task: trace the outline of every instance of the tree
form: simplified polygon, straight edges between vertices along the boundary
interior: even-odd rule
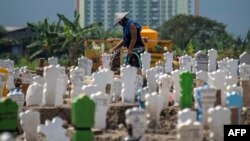
[[[222,37],[227,35],[226,30],[225,31],[226,26],[223,24],[207,18],[199,16],[185,15],[177,15],[165,22],[157,29],[160,33],[160,37],[163,39],[170,39],[174,41],[175,46],[182,49],[186,49],[187,45],[191,39],[196,50],[212,48],[216,48],[215,40],[217,40],[213,37]]]
[[[71,21],[61,14],[56,14],[63,23],[63,27],[64,29],[62,35],[65,39],[61,49],[61,51],[63,50],[67,50],[68,55],[70,63],[69,65],[77,65],[77,59],[81,56],[83,55],[83,43],[87,38],[91,36],[91,33],[96,32],[101,24],[99,23],[94,23],[86,27],[82,28],[79,23],[79,17],[80,17],[79,13],[75,12],[74,15],[74,21]]]
[[[40,21],[36,23],[27,23],[28,26],[31,27],[32,30],[37,33],[37,36],[35,38],[27,47],[31,53],[31,55],[29,58],[29,59],[33,59],[39,56],[40,55],[42,55],[47,58],[51,56],[55,55],[55,54],[62,44],[63,37],[60,36],[61,31],[62,33],[62,28],[60,25],[60,20],[56,23],[49,24],[48,19],[46,18],[42,21]]]

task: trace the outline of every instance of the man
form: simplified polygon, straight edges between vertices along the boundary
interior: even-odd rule
[[[138,23],[133,20],[127,18],[128,12],[125,12],[121,13],[115,13],[114,22],[114,26],[118,24],[122,26],[123,28],[123,36],[121,41],[115,46],[113,50],[116,50],[122,47],[123,46],[127,48],[128,50],[127,58],[126,63],[129,64],[129,65],[137,68],[137,74],[141,74],[141,63],[140,54],[144,52],[144,48],[145,48],[142,40],[140,32],[141,32],[141,27]]]

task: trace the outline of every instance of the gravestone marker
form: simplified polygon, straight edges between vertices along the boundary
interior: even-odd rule
[[[165,67],[165,72],[168,73],[172,72],[173,70],[173,63],[172,65],[173,61],[173,53],[172,53],[166,52],[168,53],[164,53]]]
[[[240,62],[236,59],[232,59],[228,60],[228,75],[232,76],[234,80],[235,78],[237,81],[238,77],[238,62]]]
[[[217,98],[216,95],[216,89],[210,88],[204,88],[202,89],[201,90],[201,104],[202,108],[201,106],[202,110],[202,121],[204,128],[207,128],[208,126],[208,121],[207,123],[208,116],[207,112],[209,108],[215,107],[214,106]]]
[[[35,82],[41,85],[44,85],[45,82],[44,78],[38,75],[33,77],[33,82]]]
[[[180,70],[184,71],[188,71],[191,72],[192,61],[192,57],[187,55],[180,57],[180,62],[179,60],[180,64]]]
[[[72,135],[72,141],[84,141],[82,140],[90,141],[94,139],[94,136],[91,130],[91,129],[95,122],[95,102],[88,97],[88,96],[81,95],[75,98],[74,98],[71,104],[71,120],[72,124],[74,127],[74,131]]]
[[[5,132],[1,134],[0,135],[0,141],[15,141],[15,140],[10,133],[6,132]]]
[[[208,50],[208,72],[211,72],[216,71],[216,64],[217,54],[217,50],[213,49],[209,49],[211,50]]]
[[[33,75],[29,72],[25,72],[21,74],[22,84],[22,91],[24,94],[25,96],[27,91],[27,90],[30,84],[32,84],[33,80]]]
[[[56,88],[58,84],[57,84],[59,76],[60,70],[54,66],[50,65],[50,66],[44,68],[44,78],[45,82],[43,94],[43,105],[45,105],[54,106],[55,104],[56,95],[57,93]]]
[[[70,70],[71,89],[72,87],[71,92],[71,99],[72,99],[81,93],[82,93],[82,87],[84,84],[84,78],[85,72],[84,74],[84,69],[78,68],[80,67],[77,67]]]
[[[180,107],[181,109],[188,108],[192,108],[193,106],[193,99],[192,101],[193,95],[193,81],[194,77],[193,79],[193,74],[189,72],[185,71],[186,72],[181,72],[179,76],[180,78],[180,84],[181,88],[180,97]]]
[[[194,121],[196,121],[197,117],[197,114],[194,110],[193,112],[190,108],[186,108],[180,111],[178,111],[178,123],[184,123],[189,120]]]
[[[82,89],[82,93],[83,93],[88,96],[89,96],[94,93],[98,93],[96,92],[100,91],[100,88],[95,85],[89,84],[91,85],[83,85]]]
[[[244,64],[244,63],[239,66],[239,70],[240,76],[241,86],[243,89],[243,106],[246,107],[250,107],[250,65]]]
[[[28,110],[24,112],[21,112],[19,115],[20,119],[20,123],[22,127],[22,128],[24,131],[24,136],[26,141],[38,141],[38,135],[36,131],[37,131],[37,127],[40,123],[40,113],[36,111]]]
[[[150,69],[151,55],[150,53],[146,52],[145,52],[141,54],[142,69],[142,75],[146,75],[146,70]]]
[[[13,101],[10,99],[9,99],[4,98],[0,99],[0,120],[0,133],[7,132],[7,131],[14,135],[16,135],[16,130],[18,123],[18,107],[17,103]]]
[[[123,85],[121,86],[123,86],[121,94],[122,94],[122,102],[134,103],[135,99],[136,90],[135,92],[136,86],[135,84],[136,82],[137,69],[135,67],[127,66],[126,67],[122,67],[121,70],[121,79],[123,83]]]
[[[86,57],[82,56],[81,58],[78,58],[78,64],[79,68],[80,68],[84,69],[85,75],[90,76],[91,76],[91,71],[93,63],[94,62]]]
[[[229,109],[231,108],[235,108],[233,107],[237,108],[237,112],[236,116],[237,122],[233,124],[237,124],[239,125],[241,121],[241,116],[242,102],[242,98],[239,93],[238,93],[234,91],[230,92],[227,93],[226,101],[226,105]]]
[[[150,69],[146,71],[147,85],[152,92],[156,92],[157,91],[157,87],[156,78],[157,70],[154,66],[153,68],[150,68]]]
[[[137,139],[141,138],[145,133],[146,127],[147,129],[147,125],[146,121],[147,123],[146,113],[144,109],[133,108],[131,109],[126,110],[126,114],[125,112],[126,118],[126,125],[131,125],[132,127],[132,136]]]
[[[221,101],[223,106],[224,106],[226,101],[225,102],[226,98],[225,89],[226,85],[225,87],[226,77],[226,72],[224,71],[218,70],[216,72],[210,73],[209,74],[209,83],[208,81],[209,86],[221,91]]]
[[[52,123],[50,120],[46,120],[45,123],[45,125],[39,125],[37,128],[37,133],[39,133],[45,135],[46,140],[49,141],[70,141],[70,140],[66,135],[66,129],[65,129],[61,126],[63,125],[63,121],[62,119],[58,117],[54,117],[52,120]]]
[[[43,85],[39,84],[35,82],[36,83],[34,83],[30,85],[29,86],[27,90],[27,93],[25,97],[26,101],[26,105],[28,106],[35,105],[40,105],[38,106],[42,105],[43,93],[43,87],[44,89]]]
[[[208,58],[207,54],[203,53],[205,52],[199,51],[195,54],[195,59],[197,62],[197,63],[196,67],[197,71],[203,70],[204,71],[208,71]]]
[[[112,85],[113,85],[111,92],[112,90],[112,98],[113,96],[112,101],[117,101],[121,95],[122,87],[122,82],[120,78],[114,78],[114,80]]]
[[[179,76],[180,72],[179,70],[175,70],[171,72],[172,77],[173,81],[173,89],[174,87],[173,93],[175,97],[175,103],[179,103],[180,101],[180,84],[179,80],[180,80]]]
[[[158,123],[160,118],[160,114],[164,105],[163,101],[163,97],[160,95],[159,95],[155,92],[151,93],[153,94],[147,94],[145,97],[146,101],[145,106],[146,104],[146,111],[149,113],[150,117],[150,122],[152,126],[150,127],[156,128],[158,127]]]
[[[163,97],[164,105],[164,106],[168,106],[168,99],[170,91],[171,88],[173,83],[172,80],[171,76],[167,74],[162,74],[161,76],[160,74],[158,81],[159,95],[161,95]]]
[[[150,91],[148,87],[143,87],[142,89],[138,90],[137,94],[137,98],[136,96],[139,106],[139,108],[144,109],[145,109],[145,104],[146,98],[144,97],[148,94],[150,94]]]
[[[111,69],[110,68],[110,63],[112,55],[113,54],[102,53],[104,54],[101,54],[102,63],[102,67],[105,68]]]
[[[245,52],[241,54],[239,58],[240,58],[240,64],[244,64],[243,63],[250,65],[250,54],[246,52]]]
[[[48,58],[48,61],[49,65],[57,66],[58,64],[58,58],[53,56],[53,57]]]
[[[106,120],[105,120],[107,117],[108,105],[110,102],[110,96],[101,92],[96,92],[98,93],[91,94],[91,99],[94,100],[96,106],[95,113],[95,122],[94,127],[96,128],[105,129],[106,127]]]
[[[231,123],[231,113],[229,109],[227,108],[223,108],[220,106],[218,106],[214,108],[210,108],[208,111],[209,119],[208,117],[209,128],[212,133],[211,136],[215,141],[223,141],[224,139],[224,125],[232,124]]]
[[[203,140],[203,136],[202,127],[200,123],[198,122],[193,121],[190,119],[186,121],[186,122],[178,124],[177,127],[177,141],[201,141]]]

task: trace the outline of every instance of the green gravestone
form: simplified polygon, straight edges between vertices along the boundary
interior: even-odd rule
[[[181,109],[188,108],[192,108],[193,104],[192,96],[193,90],[193,83],[194,83],[193,81],[194,77],[192,73],[185,71],[183,72],[181,72],[179,76],[180,78],[180,85],[181,89],[180,94],[180,107]]]
[[[14,134],[12,135],[16,135],[16,130],[18,123],[18,107],[17,103],[11,100],[12,99],[3,98],[1,99],[0,100],[0,135],[3,132],[9,132]]]
[[[79,96],[74,99],[73,100],[71,106],[71,116],[72,124],[74,127],[74,129],[72,137],[72,141],[92,141],[94,136],[93,136],[91,129],[94,124],[95,114],[95,104],[93,100],[92,100],[87,96],[82,95],[80,96]]]

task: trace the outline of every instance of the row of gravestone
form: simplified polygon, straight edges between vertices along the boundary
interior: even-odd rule
[[[224,132],[223,125],[228,125],[232,123],[235,118],[238,119],[233,108],[231,109],[226,107],[216,106],[210,103],[210,107],[207,111],[207,121],[203,118],[201,122],[199,121],[197,113],[189,108],[185,108],[178,112],[177,136],[177,140],[182,141],[186,140],[194,141],[200,141],[204,139],[203,129],[209,130],[210,134],[210,138],[217,141],[223,140]],[[24,131],[24,136],[27,141],[34,141],[38,140],[38,133],[43,134],[48,141],[60,140],[63,141],[69,141],[69,137],[66,136],[66,129],[62,128],[63,122],[60,118],[56,117],[51,121],[46,120],[44,125],[40,125],[40,119],[39,112],[28,110],[19,114],[20,123]],[[72,140],[76,141],[85,140],[93,140],[93,134],[91,131],[91,129],[94,125],[97,119],[95,117],[98,111],[94,111],[98,109],[97,108],[98,101],[89,99],[89,97],[85,96],[80,96],[75,98],[71,105],[71,112],[72,124],[74,127],[74,131],[72,136]],[[146,111],[142,109],[134,108],[126,111],[126,122],[128,130],[128,136],[124,139],[137,140],[144,135],[147,128],[147,119],[146,112],[147,110],[152,110],[147,108]],[[15,129],[17,126],[19,120],[17,115],[18,107],[16,103],[9,99],[2,99],[0,103],[0,115],[1,119],[0,124],[0,132],[12,132],[15,137]],[[235,95],[237,95],[235,91],[231,93],[232,97],[228,99],[234,104],[238,103],[234,101],[239,101]],[[236,114],[238,111],[236,109]]]

